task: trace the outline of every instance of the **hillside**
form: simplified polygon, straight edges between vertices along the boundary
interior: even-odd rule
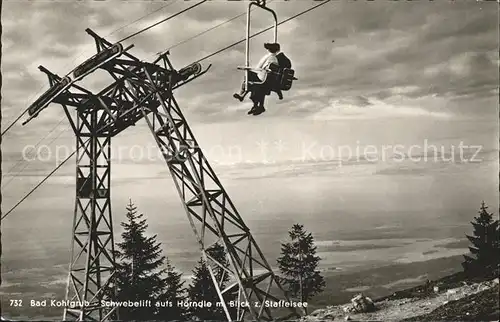
[[[456,274],[409,289],[397,292],[390,296],[374,300],[375,309],[371,312],[363,313],[352,312],[352,304],[330,306],[325,309],[318,309],[300,320],[305,322],[314,321],[351,320],[361,321],[374,320],[381,321],[396,320],[401,321],[470,320],[498,320],[499,306],[498,302],[499,288],[499,278],[473,283],[464,282],[461,274]]]
[[[498,321],[500,316],[499,303],[498,299],[500,294],[498,285],[496,286],[472,295],[467,296],[455,301],[452,301],[439,307],[430,313],[403,320],[405,321],[434,321],[438,320],[457,321]]]

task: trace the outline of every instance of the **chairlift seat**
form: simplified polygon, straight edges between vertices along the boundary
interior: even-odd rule
[[[271,91],[287,91],[291,89],[293,81],[298,79],[294,77],[295,73],[294,69],[285,68],[281,68],[276,64],[270,64],[269,69],[271,70],[268,74],[269,83]]]
[[[295,73],[294,69],[285,68],[280,68],[279,65],[273,63],[269,65],[269,66],[265,74],[264,80],[260,81],[248,81],[249,87],[256,85],[261,85],[266,84],[269,90],[267,94],[268,96],[271,91],[277,92],[280,91],[287,91],[291,89],[294,80],[298,79],[294,77]],[[238,69],[243,70],[248,70],[256,73],[263,70],[259,69],[250,67],[238,67]]]
[[[292,69],[285,68],[282,70],[280,82],[280,87],[282,91],[286,91],[290,90],[292,86],[293,80],[296,80],[295,76],[294,78],[295,71]]]

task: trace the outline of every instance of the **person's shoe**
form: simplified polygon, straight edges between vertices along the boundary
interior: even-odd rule
[[[264,106],[260,106],[258,107],[254,110],[253,115],[256,116],[261,114],[266,111],[265,110]]]
[[[241,95],[237,93],[235,93],[234,92],[233,97],[237,99],[241,102],[243,101],[244,97]]]
[[[257,108],[258,107],[254,105],[247,113],[248,115],[252,115],[255,111]]]
[[[277,93],[279,100],[282,100],[283,99],[283,95],[281,91],[277,91]]]

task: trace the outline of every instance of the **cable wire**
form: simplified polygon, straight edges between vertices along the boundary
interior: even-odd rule
[[[135,20],[115,30],[110,34],[108,36],[115,33],[140,21],[147,17],[151,16],[151,15],[164,9],[176,3],[179,0],[174,0],[174,1],[155,10],[147,14],[142,16]]]
[[[76,154],[77,150],[75,150],[64,160],[54,169],[41,181],[27,194],[18,202],[6,213],[2,216],[0,220],[2,220],[6,217],[14,210],[25,200],[33,193],[51,176],[64,164],[73,156]],[[89,141],[88,139],[87,142]]]
[[[4,130],[1,134],[2,138],[6,132],[10,130],[10,128],[16,124],[19,120],[20,119],[25,115],[28,110],[28,108],[27,108]],[[40,88],[40,89],[41,90],[43,87]]]
[[[326,0],[314,6],[301,12],[290,17],[278,23],[277,25],[280,25],[285,23],[302,15],[322,6],[331,1],[332,0]],[[246,41],[246,38],[220,49],[215,52],[204,57],[196,61],[195,63],[199,63],[200,62],[216,55],[224,51],[245,41]],[[274,28],[274,26],[271,26],[254,34],[249,37],[252,38]]]
[[[238,15],[217,25],[197,34],[184,40],[179,42],[172,46],[160,52],[160,53],[163,52],[170,51],[170,50],[190,41],[211,31],[223,25],[239,18],[247,14],[246,13],[246,12],[243,13]],[[269,0],[268,3],[270,3],[274,0]],[[251,9],[255,11],[255,8]]]
[[[196,4],[191,6],[176,13],[153,24],[134,33],[118,41],[118,42],[122,42],[129,39],[134,37],[154,27],[171,19],[181,14],[198,6],[210,0],[202,0]]]
[[[25,170],[29,164],[27,161],[22,158],[18,160],[18,161],[14,166],[10,168],[6,175],[8,175],[20,164],[24,161],[25,161],[25,163],[23,167],[16,173],[12,175],[9,181],[2,185],[1,189],[4,189],[8,187],[11,182]],[[39,146],[41,142],[47,138],[51,133],[55,131],[58,126],[67,118],[65,116],[44,138],[40,139],[34,147],[35,150],[38,146]],[[53,138],[48,144],[49,145],[51,144],[70,128],[70,126],[66,128]],[[36,150],[35,152],[35,157],[36,155]]]
[[[65,117],[63,117],[47,134],[47,135],[40,139],[34,146],[34,148],[37,148],[41,143],[44,140],[52,133],[56,130],[59,125],[67,118]],[[19,164],[23,162],[23,158],[19,158],[16,163],[7,171],[7,175],[11,173]]]

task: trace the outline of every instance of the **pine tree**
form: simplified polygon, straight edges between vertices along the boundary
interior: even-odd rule
[[[126,208],[127,212],[126,216],[127,221],[120,224],[125,228],[121,236],[123,241],[117,244],[119,249],[115,253],[117,265],[117,272],[116,284],[117,288],[116,301],[145,301],[149,300],[151,306],[125,307],[120,307],[119,311],[121,320],[148,320],[155,319],[158,315],[159,311],[156,307],[156,302],[164,298],[168,290],[175,290],[182,291],[181,286],[174,281],[174,285],[169,285],[169,276],[175,276],[173,269],[167,261],[167,268],[162,268],[166,261],[166,257],[162,255],[160,244],[156,239],[156,235],[146,238],[145,233],[148,227],[142,214],[137,214],[137,209],[130,200],[129,204]],[[167,274],[166,278],[163,276]]]
[[[189,311],[192,317],[202,320],[227,320],[226,315],[222,306],[216,306],[220,301],[218,294],[210,274],[208,264],[201,258],[193,271],[193,278],[192,283],[188,289],[189,299],[193,302],[199,302],[204,301],[213,303],[211,307],[194,307]],[[207,250],[208,255],[215,259],[225,267],[229,267],[229,264],[226,258],[226,253],[224,247],[218,243],[217,243]],[[222,288],[226,287],[229,280],[229,276],[222,267],[214,264],[211,267],[214,274],[217,280],[222,282],[218,285]],[[232,294],[225,294],[226,303],[233,300],[237,297]],[[233,314],[234,309],[228,307],[230,314]]]
[[[158,318],[164,321],[175,320],[182,320],[188,317],[188,311],[184,306],[178,305],[178,303],[186,300],[184,284],[185,283],[182,279],[182,273],[175,271],[167,258],[166,263],[166,279],[165,277],[166,288],[163,294],[158,297],[159,301],[158,303],[165,303],[158,307]]]
[[[207,266],[207,265],[201,258],[193,271],[194,276],[191,284],[188,289],[188,295],[191,302],[196,302],[196,303],[205,301],[213,304],[211,307],[204,306],[202,307],[192,307],[190,311],[191,316],[200,320],[215,320],[219,319],[222,320],[226,318],[222,309],[215,304],[220,301]]]
[[[317,268],[320,258],[319,256],[316,256],[316,248],[312,234],[305,231],[303,225],[298,224],[294,224],[289,232],[290,242],[282,243],[281,253],[283,254],[277,260],[282,276],[280,279],[291,296],[297,298],[300,302],[305,302],[323,290],[325,286],[325,282]]]
[[[467,275],[472,277],[491,274],[493,271],[498,270],[498,265],[500,264],[500,260],[498,255],[500,251],[499,242],[500,235],[499,226],[499,221],[493,219],[493,214],[488,213],[488,208],[483,201],[479,212],[479,216],[475,217],[471,223],[473,226],[473,236],[465,235],[472,244],[469,248],[470,252],[474,257],[464,255],[465,260],[462,264],[464,271]]]

